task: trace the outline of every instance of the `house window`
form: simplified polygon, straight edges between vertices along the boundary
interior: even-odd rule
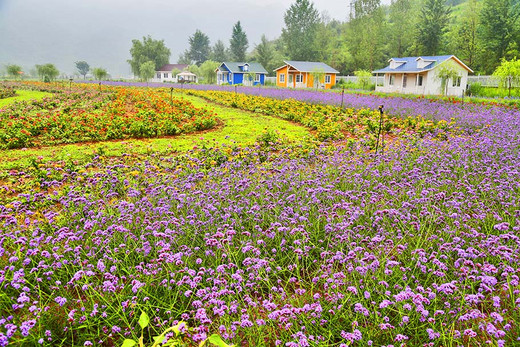
[[[404,89],[405,88],[407,87],[407,75],[405,74],[403,74],[403,81],[402,85]]]
[[[453,79],[453,87],[460,87],[461,85],[461,76],[459,76]]]
[[[389,85],[393,86],[395,81],[395,77],[393,74],[389,76]]]
[[[422,75],[418,75],[417,81],[417,85],[420,86],[424,85],[423,84],[423,77]]]
[[[285,83],[285,73],[284,75],[283,73],[279,75],[279,79],[280,83]]]
[[[248,65],[244,65],[243,67],[243,71],[249,71],[249,66]]]
[[[260,76],[262,75],[258,74],[255,74],[255,82],[260,82]]]
[[[302,83],[303,81],[303,76],[302,74],[298,74],[297,76],[296,74],[296,83]]]
[[[331,75],[326,75],[325,78],[325,84],[330,84],[331,82]]]
[[[156,76],[159,80],[161,77],[161,73],[160,72],[156,74]]]
[[[164,78],[168,78],[169,73],[168,75],[168,73],[164,73]]]

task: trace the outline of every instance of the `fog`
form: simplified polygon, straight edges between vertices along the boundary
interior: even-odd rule
[[[75,71],[74,61],[85,60],[93,67],[105,67],[114,78],[131,76],[127,61],[130,57],[129,51],[132,39],[139,39],[149,34],[155,39],[164,39],[166,45],[171,51],[170,61],[175,64],[180,53],[188,48],[188,38],[198,28],[209,36],[212,44],[221,38],[228,46],[233,24],[240,20],[249,40],[249,50],[251,50],[264,33],[269,39],[279,37],[283,26],[283,14],[294,0],[223,0],[219,1],[205,0],[180,1],[158,0],[137,1],[131,0],[0,0],[0,67],[10,64],[20,64],[26,72],[33,68],[35,64],[54,63],[61,72],[72,75]],[[314,0],[315,7],[322,13],[327,13],[330,18],[346,20],[349,9],[347,0]]]

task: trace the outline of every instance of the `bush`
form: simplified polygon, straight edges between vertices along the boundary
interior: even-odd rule
[[[2,87],[4,88],[0,88],[0,99],[8,98],[9,97],[14,97],[16,94],[16,92],[14,88],[8,87]]]

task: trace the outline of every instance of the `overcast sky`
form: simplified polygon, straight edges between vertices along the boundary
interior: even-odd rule
[[[240,20],[249,40],[250,51],[264,33],[270,39],[278,37],[283,26],[283,14],[294,0],[108,0],[0,0],[0,67],[10,63],[22,65],[25,70],[32,68],[35,64],[54,63],[61,72],[74,73],[74,61],[85,60],[93,67],[102,66],[115,78],[130,75],[130,68],[126,62],[130,57],[129,51],[132,39],[140,39],[146,35],[150,35],[155,39],[164,39],[166,45],[171,51],[171,63],[177,63],[178,55],[188,48],[188,37],[199,29],[209,36],[212,44],[221,38],[228,46],[233,24]],[[326,12],[331,18],[346,20],[348,12],[348,0],[314,0],[315,7],[321,12]]]

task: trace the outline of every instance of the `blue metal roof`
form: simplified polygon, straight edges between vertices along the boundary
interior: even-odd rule
[[[399,66],[395,68],[390,68],[390,65],[382,69],[373,71],[373,73],[389,73],[412,72],[420,72],[430,70],[441,63],[453,57],[458,61],[466,68],[472,72],[472,71],[453,55],[445,55],[441,56],[431,56],[409,57],[395,58],[391,58],[390,61],[393,60],[397,62],[405,62]],[[431,63],[421,68],[418,68],[418,61],[420,57],[422,60],[431,61]]]

